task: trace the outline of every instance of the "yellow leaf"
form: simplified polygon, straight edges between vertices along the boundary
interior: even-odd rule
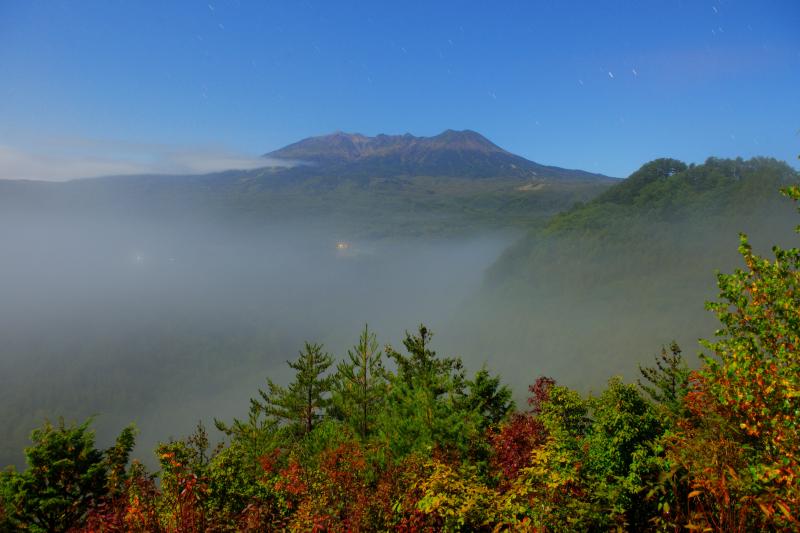
[[[782,513],[786,516],[789,521],[794,522],[796,522],[794,518],[791,514],[788,507],[783,503],[779,501],[776,505],[778,506]]]

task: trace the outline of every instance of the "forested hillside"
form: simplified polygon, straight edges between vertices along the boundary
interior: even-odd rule
[[[678,345],[665,346],[653,365],[641,366],[638,385],[613,377],[599,393],[586,396],[548,377],[537,377],[536,367],[519,368],[531,381],[527,405],[514,406],[507,385],[485,369],[468,376],[460,359],[440,356],[433,349],[431,332],[423,326],[405,336],[404,348],[380,347],[368,327],[344,358],[333,358],[320,344],[307,343],[290,365],[294,378],[285,386],[268,379],[243,418],[217,422],[228,442],[213,448],[203,427],[184,439],[164,442],[155,451],[161,468],[154,474],[130,458],[136,428],[125,428],[112,448],[96,449],[90,423],[45,425],[33,433],[25,471],[6,470],[0,477],[0,528],[39,531],[230,531],[237,530],[398,531],[539,531],[642,530],[780,531],[797,529],[800,500],[800,441],[795,423],[800,403],[800,250],[775,248],[769,258],[756,254],[745,236],[738,245],[744,268],[718,276],[718,296],[707,306],[718,322],[706,335],[702,367],[689,370]],[[800,201],[800,188],[791,187],[787,194]],[[676,163],[658,162],[659,173]]]
[[[735,269],[741,263],[735,251],[739,231],[752,236],[758,250],[765,253],[771,243],[794,244],[797,240],[791,231],[794,216],[791,203],[775,191],[800,180],[797,172],[783,162],[765,158],[727,160],[710,158],[702,165],[688,165],[672,159],[653,160],[593,200],[553,217],[544,227],[537,228],[506,251],[490,269],[486,288],[470,309],[476,340],[485,351],[503,351],[498,370],[512,376],[514,365],[527,358],[548,373],[565,377],[573,385],[584,388],[597,386],[593,377],[611,372],[633,377],[631,371],[655,341],[664,344],[676,339],[687,348],[692,362],[697,339],[714,327],[702,304],[713,296],[714,271]]]
[[[710,158],[702,165],[689,165],[673,159],[660,159],[647,163],[631,175],[586,204],[580,203],[552,218],[544,228],[536,230],[503,255],[492,272],[492,280],[499,283],[524,277],[539,289],[543,284],[539,280],[554,273],[574,276],[573,282],[583,280],[583,286],[610,281],[635,273],[650,276],[655,271],[671,271],[683,277],[685,271],[682,266],[700,261],[706,263],[700,267],[705,271],[714,254],[726,250],[730,256],[730,247],[720,241],[733,239],[737,231],[750,227],[757,233],[785,229],[774,210],[784,215],[790,212],[789,204],[775,192],[782,187],[800,180],[798,173],[786,164],[773,159],[729,160]],[[593,266],[591,274],[581,269],[586,265]],[[690,250],[706,252],[688,256]]]

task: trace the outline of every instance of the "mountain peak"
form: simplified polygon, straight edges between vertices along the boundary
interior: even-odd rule
[[[330,134],[307,138],[264,155],[271,158],[299,160],[314,163],[347,162],[412,149],[443,150],[462,150],[489,153],[501,153],[506,152],[482,135],[472,130],[464,130],[460,131],[449,129],[437,135],[430,137],[418,137],[408,133],[401,135],[393,135],[381,134],[371,137],[356,133],[337,131]]]
[[[489,142],[486,138],[479,133],[473,130],[468,129],[462,130],[447,129],[435,137],[441,138],[444,137],[448,138],[467,139],[467,138],[474,139],[480,139],[484,141]]]
[[[430,138],[430,141],[450,149],[460,149],[475,150],[485,152],[506,152],[479,133],[472,130],[456,130],[448,129],[438,135]]]
[[[606,178],[599,175],[540,165],[504,150],[476,131],[448,129],[437,135],[428,137],[416,136],[410,134],[396,135],[379,134],[373,137],[339,131],[326,135],[307,138],[266,154],[265,157],[303,162],[317,167],[317,172],[334,172],[342,175],[401,176],[445,176],[483,178],[490,177],[510,177],[524,179],[589,179]]]

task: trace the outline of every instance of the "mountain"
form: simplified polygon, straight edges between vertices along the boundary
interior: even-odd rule
[[[430,156],[438,152],[486,154],[509,154],[478,133],[469,130],[461,131],[448,130],[434,137],[416,137],[410,134],[400,135],[391,135],[381,134],[374,137],[338,132],[328,135],[307,138],[265,155],[271,158],[307,161],[318,164],[350,162],[389,157],[399,157],[418,162],[424,161],[425,156]]]
[[[478,133],[470,130],[457,131],[447,130],[440,134],[430,137],[418,137],[410,134],[369,136],[339,132],[328,135],[308,138],[266,154],[267,158],[307,164],[317,168],[318,172],[354,176],[373,175],[377,177],[416,176],[428,176],[478,178],[505,178],[551,180],[608,180],[607,176],[582,171],[542,165],[506,151]]]
[[[419,137],[408,134],[367,136],[343,133],[309,138],[265,154],[264,167],[248,170],[231,170],[201,175],[126,175],[58,182],[0,181],[0,214],[58,217],[65,215],[99,219],[129,216],[167,224],[191,219],[201,223],[214,220],[288,224],[296,221],[351,235],[377,236],[448,233],[468,234],[488,228],[530,227],[577,203],[588,201],[618,181],[598,174],[541,165],[504,150],[476,132],[448,130],[434,137]],[[274,165],[275,160],[286,161],[287,165]]]

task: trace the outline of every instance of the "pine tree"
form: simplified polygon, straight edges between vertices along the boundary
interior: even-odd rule
[[[337,368],[334,403],[341,417],[353,426],[362,439],[367,438],[373,429],[376,414],[385,398],[387,387],[387,373],[383,366],[383,351],[379,349],[375,334],[370,332],[366,325],[357,344],[347,352],[348,360],[341,362]]]
[[[287,361],[290,367],[296,371],[295,380],[287,387],[283,387],[267,379],[268,391],[258,390],[263,402],[257,402],[265,412],[288,424],[293,432],[302,436],[311,432],[330,404],[330,393],[335,376],[322,376],[333,363],[332,357],[324,352],[321,344],[313,344],[306,342],[296,361]]]
[[[387,355],[397,364],[397,374],[391,377],[387,406],[381,414],[382,433],[396,453],[401,456],[414,451],[429,451],[433,447],[450,452],[469,453],[472,439],[477,433],[479,415],[470,409],[466,401],[466,382],[462,361],[458,358],[440,358],[429,346],[432,333],[422,324],[416,335],[407,332],[403,343],[409,354],[404,355],[387,346]]]
[[[511,389],[507,386],[501,384],[500,376],[492,376],[485,366],[476,373],[474,378],[467,382],[469,393],[465,400],[466,407],[480,416],[480,425],[482,430],[497,426],[514,408]]]
[[[682,351],[674,340],[669,347],[669,353],[666,347],[662,348],[660,355],[655,358],[656,366],[646,367],[639,366],[639,370],[646,383],[638,380],[639,387],[656,403],[666,408],[667,412],[676,415],[681,408],[683,398],[688,390],[690,370],[682,356]]]

